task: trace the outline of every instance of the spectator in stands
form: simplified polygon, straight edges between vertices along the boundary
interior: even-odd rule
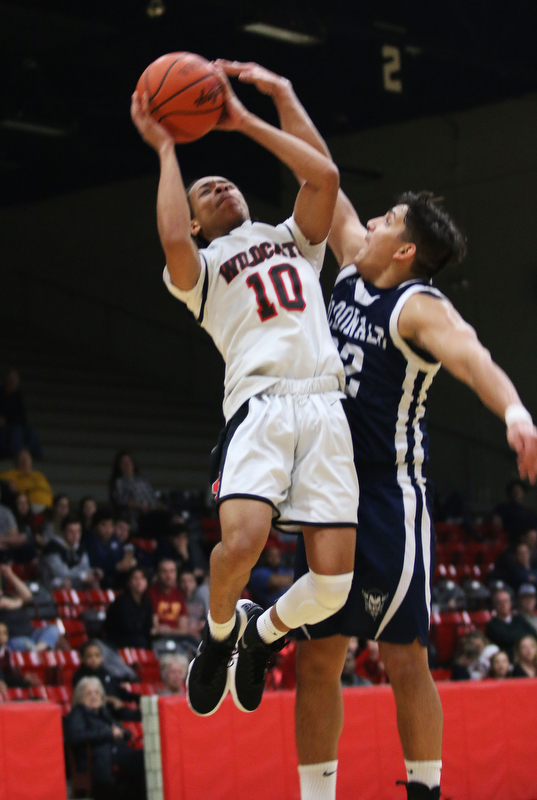
[[[41,685],[39,678],[31,673],[25,676],[11,664],[10,656],[10,650],[8,649],[9,633],[8,626],[4,623],[0,623],[0,692],[4,692],[9,688],[26,688],[33,686]]]
[[[86,495],[79,501],[79,515],[82,525],[82,532],[83,538],[93,527],[93,518],[97,510],[97,504],[95,500],[92,496]]]
[[[26,535],[28,540],[36,544],[35,536],[40,530],[44,522],[44,514],[35,514],[32,510],[27,495],[23,493],[18,493],[15,497],[13,512],[16,522],[18,531]]]
[[[388,677],[383,663],[380,658],[380,654],[378,642],[374,640],[367,640],[364,647],[361,649],[356,658],[356,666],[355,668],[356,674],[366,678],[374,684],[383,684],[388,682]]]
[[[69,498],[63,494],[56,494],[53,499],[53,503],[51,508],[47,513],[47,517],[43,525],[37,542],[43,547],[51,540],[53,536],[61,536],[61,528],[62,520],[69,515],[71,510]]]
[[[537,569],[537,528],[529,528],[520,535],[519,542],[523,542],[528,546],[530,553],[530,564],[533,569]]]
[[[159,661],[161,679],[163,687],[159,693],[162,696],[180,696],[185,695],[186,691],[185,682],[188,670],[189,660],[186,655],[180,654],[168,654],[161,657]]]
[[[36,430],[28,424],[24,402],[20,386],[20,377],[18,371],[14,369],[10,369],[7,374],[4,383],[0,388],[0,457],[16,456],[24,447],[28,448],[34,458],[43,459],[43,452],[40,438]]]
[[[516,642],[525,635],[533,635],[534,629],[522,616],[513,611],[511,595],[507,590],[501,589],[493,594],[492,602],[495,614],[486,626],[486,634],[490,641],[512,656]]]
[[[94,589],[99,588],[99,582],[97,574],[91,569],[88,555],[85,551],[81,541],[82,536],[81,521],[74,515],[67,515],[61,520],[59,536],[54,533],[44,549],[41,565],[41,573],[45,585],[52,589]]]
[[[179,636],[188,634],[188,613],[185,599],[177,584],[177,567],[174,561],[168,559],[164,559],[157,564],[156,580],[149,588],[148,595],[152,605],[154,617],[153,634],[158,637],[166,637]]]
[[[518,614],[522,617],[534,628],[534,635],[537,635],[536,593],[537,593],[536,587],[532,584],[522,584],[518,591]]]
[[[134,703],[139,704],[140,695],[126,689],[116,677],[106,669],[100,644],[98,640],[91,639],[82,644],[80,651],[81,667],[74,673],[72,681],[73,689],[85,677],[95,677],[99,679],[105,690],[105,699],[108,709],[115,718],[126,721],[141,721],[141,715],[139,710],[126,707],[124,703]]]
[[[527,487],[523,480],[518,479],[514,479],[506,486],[507,501],[500,504],[496,507],[492,521],[496,527],[500,527],[509,533],[511,543],[514,544],[520,535],[530,528],[537,528],[537,514],[524,503]]]
[[[109,484],[110,490],[110,500],[119,510],[127,512],[131,515],[132,530],[138,533],[140,518],[157,508],[157,499],[153,488],[147,479],[140,475],[138,466],[129,452],[121,451],[116,455]]]
[[[112,509],[108,507],[97,511],[93,518],[93,530],[86,535],[85,545],[89,558],[91,567],[99,577],[102,588],[110,588],[115,589],[119,587],[121,574],[116,565],[123,560],[124,552],[123,547],[115,533],[114,524],[114,514]]]
[[[33,547],[33,539],[31,535],[19,531],[15,517],[12,511],[4,505],[0,505],[0,553],[19,563],[30,560],[35,557],[35,551]]]
[[[32,456],[28,450],[24,449],[19,452],[16,458],[16,468],[0,474],[0,479],[8,482],[12,491],[16,494],[20,492],[25,493],[28,497],[31,507],[34,512],[38,513],[51,506],[53,501],[52,490],[49,483],[44,474],[33,469]]]
[[[184,521],[171,522],[167,528],[166,535],[159,540],[158,546],[155,555],[156,564],[163,560],[173,560],[176,564],[178,573],[185,571],[193,571],[194,567],[190,554],[189,547],[189,530],[188,526]]]
[[[515,650],[514,665],[512,673],[512,677],[531,677],[533,678],[537,676],[537,639],[533,636],[524,636],[515,644]]]
[[[361,675],[356,674],[356,653],[350,646],[347,651],[347,652],[341,677],[342,686],[350,687],[355,686],[371,686],[373,682]]]
[[[205,592],[198,584],[195,576],[193,572],[185,571],[180,574],[179,579],[179,587],[186,601],[188,617],[188,629],[191,634],[199,640],[204,627],[208,612],[209,607],[208,602],[208,592]]]
[[[263,551],[258,563],[251,572],[248,588],[254,601],[265,609],[273,605],[279,598],[293,583],[294,577],[293,570],[282,567],[281,553],[278,547],[269,541]]]
[[[153,607],[147,595],[148,580],[143,569],[136,566],[128,575],[124,591],[118,595],[108,609],[104,626],[108,642],[115,648],[123,648],[128,647],[146,649],[151,649],[151,637],[153,626]]]
[[[461,680],[481,680],[488,676],[490,668],[490,661],[492,656],[499,651],[499,647],[489,642],[489,641],[483,632],[479,630],[474,630],[465,635],[462,639],[452,669],[452,680],[456,681]]]
[[[7,645],[9,650],[16,651],[38,651],[55,648],[60,645],[65,649],[66,643],[63,639],[60,644],[60,631],[56,625],[49,625],[34,629],[31,622],[31,616],[27,604],[32,601],[32,594],[24,582],[17,577],[9,565],[0,563],[0,576],[12,585],[15,596],[7,596],[3,594],[0,587],[0,623],[6,624],[10,633],[10,638]]]
[[[64,735],[66,744],[73,748],[78,770],[83,772],[88,770],[87,755],[87,744],[91,746],[92,795],[95,800],[108,799],[117,796],[118,787],[114,788],[114,767],[119,767],[120,771],[119,781],[128,783],[129,797],[133,800],[141,800],[146,797],[145,788],[145,775],[143,751],[132,749],[127,743],[131,733],[116,723],[105,704],[105,691],[99,679],[94,677],[85,677],[77,684],[73,697],[73,708],[64,719]]]
[[[500,679],[510,677],[512,667],[508,653],[502,650],[500,650],[492,656],[488,675],[487,678]]]
[[[512,588],[516,593],[521,585],[528,583],[533,585],[537,585],[537,570],[531,567],[531,556],[529,547],[525,542],[519,541],[513,549],[512,557],[509,563],[508,572],[506,576],[506,581]]]
[[[121,585],[125,583],[126,574],[136,566],[141,566],[146,570],[152,572],[154,568],[154,553],[139,547],[132,541],[130,516],[126,514],[121,514],[115,517],[114,524],[114,533],[121,544],[123,548],[123,558],[116,565],[117,572],[121,573],[119,577]]]

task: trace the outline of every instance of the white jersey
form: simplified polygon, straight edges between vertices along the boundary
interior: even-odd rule
[[[196,287],[184,292],[173,285],[166,266],[163,278],[169,291],[186,305],[213,339],[226,364],[224,402],[224,416],[228,421],[247,399],[266,391],[282,379],[309,379],[321,376],[334,376],[341,390],[345,383],[343,367],[329,329],[319,278],[327,242],[316,245],[309,244],[292,217],[276,227],[263,223],[247,221],[227,235],[217,238],[205,249],[200,250],[201,272]]]

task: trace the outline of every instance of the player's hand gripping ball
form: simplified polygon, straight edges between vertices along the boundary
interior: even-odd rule
[[[176,143],[188,143],[200,138],[210,131],[220,119],[224,105],[224,91],[222,85],[211,64],[201,56],[186,52],[177,52],[161,56],[147,67],[139,79],[136,89],[141,98],[147,92],[150,114],[170,132]]]

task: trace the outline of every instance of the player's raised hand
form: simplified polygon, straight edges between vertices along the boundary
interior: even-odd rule
[[[537,478],[537,428],[529,421],[512,422],[507,429],[507,437],[509,445],[517,453],[517,461],[520,477],[523,479],[527,478],[533,485]]]
[[[174,145],[174,140],[170,133],[151,116],[149,108],[147,92],[142,97],[135,91],[132,96],[131,101],[131,117],[134,124],[144,141],[152,147],[158,152],[163,146]]]
[[[232,88],[226,73],[222,67],[218,62],[214,62],[215,71],[221,82],[224,91],[223,96],[224,102],[224,106],[220,120],[216,126],[216,129],[229,131],[240,130],[249,115],[248,111],[238,98]]]
[[[252,84],[262,93],[272,97],[277,89],[291,86],[289,80],[269,70],[254,62],[248,62],[230,61],[219,59],[215,63],[220,66],[225,71],[228,76],[236,77],[243,82]]]

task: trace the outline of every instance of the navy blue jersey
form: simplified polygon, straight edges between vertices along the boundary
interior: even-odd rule
[[[329,324],[345,368],[347,399],[344,403],[352,432],[356,464],[370,464],[390,466],[412,465],[414,474],[421,473],[421,467],[428,459],[428,437],[426,427],[426,402],[428,390],[440,366],[432,357],[402,339],[397,328],[400,311],[409,297],[416,292],[426,292],[443,299],[439,291],[420,280],[410,280],[394,288],[380,289],[360,277],[352,264],[341,271],[334,288],[328,311]]]

